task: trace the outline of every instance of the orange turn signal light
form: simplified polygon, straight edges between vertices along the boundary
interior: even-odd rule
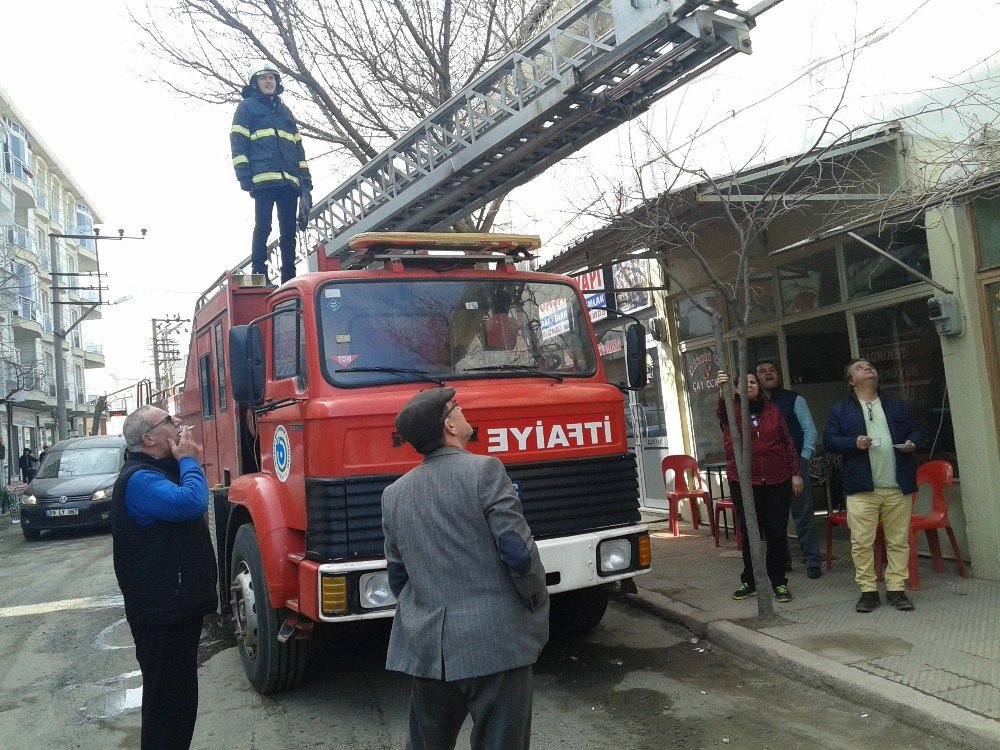
[[[651,564],[651,553],[650,538],[648,533],[643,533],[638,538],[638,568],[649,568]]]

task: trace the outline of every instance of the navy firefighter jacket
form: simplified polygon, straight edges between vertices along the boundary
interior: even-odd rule
[[[274,96],[264,95],[254,84],[243,88],[244,99],[237,108],[233,121],[230,136],[234,170],[241,186],[252,193],[263,187],[286,185],[298,189],[312,189],[312,181],[301,138],[291,112],[281,101],[278,95],[284,89],[279,85]]]

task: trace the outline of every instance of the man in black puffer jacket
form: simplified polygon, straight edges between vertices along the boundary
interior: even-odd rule
[[[215,558],[205,517],[209,496],[206,478],[197,461],[199,450],[187,428],[178,429],[176,421],[162,409],[146,405],[128,415],[122,429],[128,446],[126,461],[115,484],[112,499],[113,560],[116,576],[124,598],[125,614],[133,636],[143,680],[141,750],[185,750],[190,747],[198,706],[197,653],[204,615],[217,610]]]
[[[251,193],[255,201],[255,223],[251,253],[253,273],[266,274],[266,243],[271,231],[273,208],[277,206],[281,260],[281,279],[283,283],[295,277],[295,237],[296,205],[301,196],[304,214],[308,214],[312,181],[298,129],[291,112],[279,99],[283,90],[277,70],[268,63],[252,68],[242,94],[244,99],[237,108],[233,121],[230,136],[234,169],[241,188]]]

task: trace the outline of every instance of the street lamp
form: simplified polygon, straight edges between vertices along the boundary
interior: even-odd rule
[[[58,439],[63,441],[67,436],[65,379],[64,344],[68,335],[100,305],[105,304],[102,297],[103,288],[101,278],[99,254],[95,245],[95,255],[97,262],[97,284],[98,300],[89,306],[68,329],[62,330],[61,304],[77,304],[68,301],[64,302],[60,299],[62,290],[95,289],[91,287],[54,285],[51,288],[53,296],[52,303],[53,334],[55,346],[56,412],[56,426]],[[49,233],[49,246],[51,258],[51,274],[54,281],[61,277],[69,277],[92,276],[88,273],[60,272],[57,239],[117,240],[145,239],[147,229],[140,229],[141,237],[126,236],[123,229],[119,229],[117,236],[100,234],[100,229],[94,228],[93,234]]]

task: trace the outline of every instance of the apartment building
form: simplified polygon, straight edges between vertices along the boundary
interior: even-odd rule
[[[61,302],[62,333],[67,333],[63,350],[66,377],[64,390],[69,436],[86,434],[90,420],[85,371],[105,366],[101,345],[84,339],[85,322],[73,327],[79,320],[91,321],[101,318],[99,299],[97,244],[94,240],[57,238],[53,248],[49,234],[90,234],[101,219],[78,183],[14,105],[9,95],[0,87],[0,271],[0,429],[16,471],[16,457],[28,446],[37,454],[42,446],[57,440],[55,419],[56,399],[55,370],[58,337],[54,335],[53,312],[57,292]],[[52,287],[86,287],[57,291]],[[61,274],[53,276],[53,260]]]

